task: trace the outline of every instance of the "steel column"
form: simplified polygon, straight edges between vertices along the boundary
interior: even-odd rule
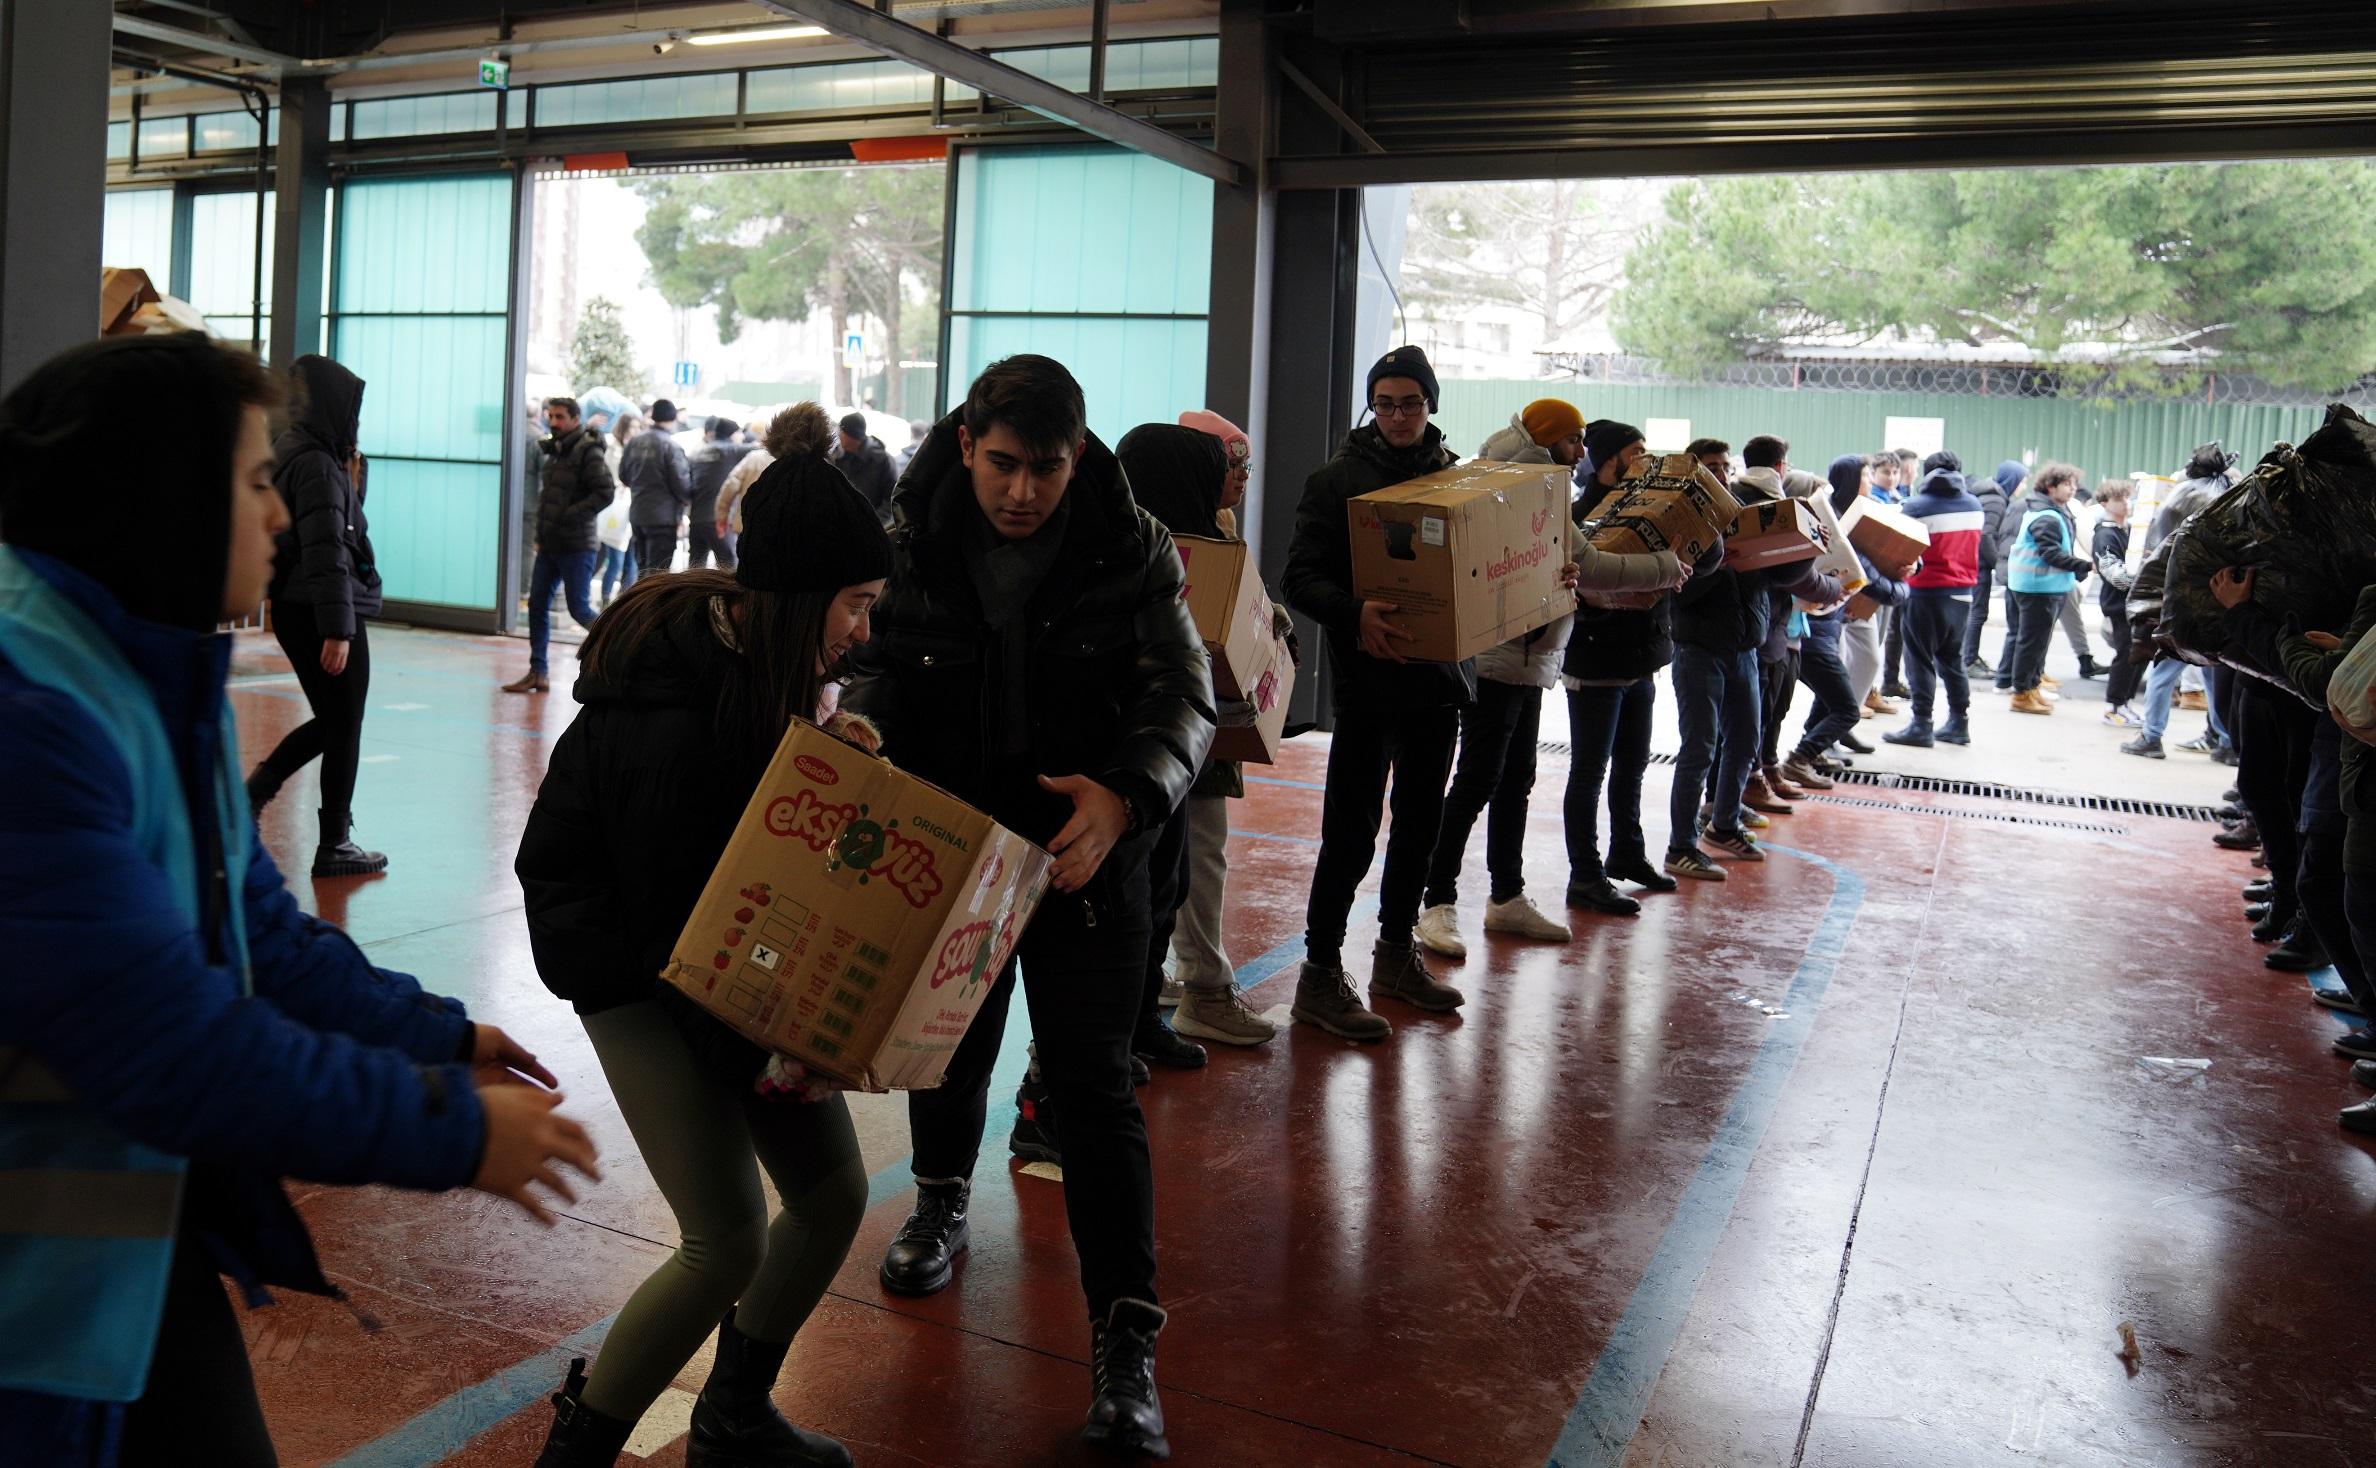
[[[106,159],[109,36],[107,7],[42,0],[0,0],[0,323],[0,392],[12,387],[44,359],[95,336],[98,328]]]
[[[274,367],[285,370],[298,356],[324,351],[322,308],[327,228],[331,104],[326,84],[318,78],[285,80],[280,89],[281,127],[275,171],[275,209],[270,360]]]

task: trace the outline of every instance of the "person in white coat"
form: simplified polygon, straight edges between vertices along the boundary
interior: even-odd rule
[[[1524,892],[1523,861],[1528,805],[1535,777],[1540,712],[1544,691],[1557,687],[1574,618],[1572,614],[1478,655],[1478,702],[1462,711],[1460,751],[1432,861],[1416,938],[1428,950],[1449,958],[1466,957],[1466,946],[1458,931],[1457,883],[1469,838],[1480,812],[1486,814],[1489,891],[1485,929],[1544,942],[1570,942],[1571,930],[1539,910]],[[1585,456],[1585,424],[1579,409],[1564,400],[1546,398],[1530,403],[1478,450],[1479,460],[1576,466]],[[1618,556],[1578,542],[1569,584],[1597,590],[1655,589],[1675,585],[1681,575],[1672,552]],[[1626,469],[1643,457],[1638,434],[1624,447]]]

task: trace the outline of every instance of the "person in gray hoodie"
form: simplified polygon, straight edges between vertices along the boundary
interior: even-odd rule
[[[1535,776],[1540,711],[1544,692],[1557,685],[1575,617],[1571,614],[1478,655],[1478,702],[1462,711],[1460,753],[1431,862],[1416,938],[1432,952],[1457,959],[1467,954],[1457,923],[1457,882],[1470,834],[1480,813],[1487,813],[1487,854],[1490,886],[1484,926],[1488,930],[1551,943],[1571,940],[1569,928],[1542,913],[1524,893],[1523,854],[1528,806]],[[1562,399],[1533,401],[1479,449],[1478,459],[1574,467],[1585,458],[1586,432],[1580,411]],[[1591,577],[1584,583],[1598,590],[1663,589],[1680,579],[1673,553],[1618,555],[1578,546]],[[1643,457],[1641,433],[1617,424],[1595,436],[1604,456],[1616,455],[1613,478]]]

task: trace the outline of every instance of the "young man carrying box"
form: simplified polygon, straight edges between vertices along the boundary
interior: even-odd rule
[[[1113,455],[1087,431],[1082,390],[1067,369],[1047,357],[1016,356],[991,365],[919,450],[893,499],[893,573],[844,706],[876,722],[891,762],[948,790],[1054,854],[1053,887],[1019,941],[1040,1070],[1061,1119],[1067,1213],[1090,1310],[1094,1397],[1084,1438],[1109,1449],[1165,1455],[1152,1355],[1165,1313],[1156,1305],[1151,1162],[1128,1061],[1150,941],[1147,847],[1186,794],[1212,740],[1215,716],[1204,648],[1183,602],[1181,564],[1169,534],[1134,504]],[[919,1203],[883,1260],[882,1283],[897,1293],[928,1294],[944,1286],[968,1237],[966,1210],[985,1120],[987,1092],[1016,978],[1010,961],[955,1053],[941,1088],[909,1096]]]
[[[1299,975],[1292,1017],[1345,1038],[1375,1042],[1393,1033],[1389,1021],[1363,1006],[1342,964],[1342,946],[1356,888],[1371,864],[1392,773],[1394,816],[1380,897],[1380,927],[1371,965],[1370,992],[1437,1013],[1458,1008],[1465,996],[1432,974],[1413,942],[1425,874],[1440,828],[1461,713],[1476,701],[1475,662],[1412,663],[1402,650],[1412,636],[1393,619],[1394,604],[1355,596],[1349,500],[1450,467],[1456,460],[1429,419],[1438,402],[1437,379],[1423,352],[1406,345],[1386,354],[1366,375],[1366,400],[1377,421],[1353,429],[1332,459],[1307,480],[1282,586],[1287,602],[1325,628],[1338,717],[1330,750],[1320,847],[1307,909],[1307,956]]]

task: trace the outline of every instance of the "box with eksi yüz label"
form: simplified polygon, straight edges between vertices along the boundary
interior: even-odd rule
[[[1457,662],[1549,623],[1573,610],[1575,597],[1563,586],[1562,568],[1570,560],[1569,471],[1559,466],[1475,461],[1348,501],[1355,597],[1394,604],[1394,622],[1413,637],[1401,646],[1405,656],[1418,661]]]
[[[662,978],[747,1039],[851,1088],[872,1091],[933,1088],[1047,889],[1051,856],[961,800],[800,720],[793,722],[673,949]]]

